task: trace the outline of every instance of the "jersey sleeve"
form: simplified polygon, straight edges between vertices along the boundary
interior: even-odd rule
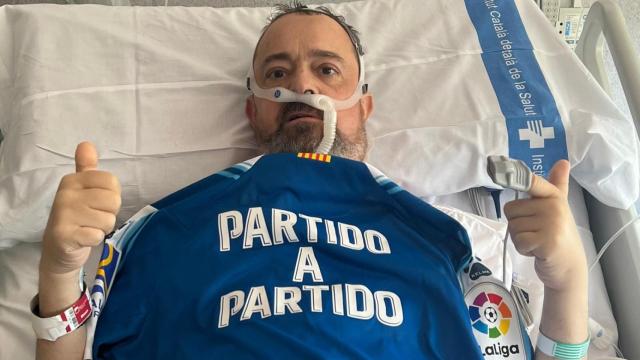
[[[151,206],[146,206],[133,216],[116,230],[107,236],[104,242],[103,249],[96,273],[96,276],[91,291],[90,301],[92,312],[90,317],[87,321],[87,332],[84,359],[92,359],[92,350],[95,331],[100,314],[108,298],[109,292],[119,269],[121,265],[125,260],[128,251],[131,247],[136,237],[148,221],[158,210]]]

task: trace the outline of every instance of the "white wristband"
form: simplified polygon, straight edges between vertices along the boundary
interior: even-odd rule
[[[84,283],[82,293],[78,300],[68,308],[53,317],[43,318],[39,316],[39,298],[36,294],[31,302],[31,314],[32,326],[38,339],[42,339],[50,341],[54,341],[60,337],[74,331],[82,325],[90,317],[91,311],[89,291]]]
[[[538,337],[536,346],[538,350],[547,355],[557,359],[568,360],[576,360],[584,358],[587,354],[589,346],[590,340],[588,337],[586,341],[579,344],[568,344],[555,341],[547,337],[541,332],[540,332]]]

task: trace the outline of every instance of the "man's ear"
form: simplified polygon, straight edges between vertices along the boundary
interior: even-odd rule
[[[373,111],[374,106],[373,101],[373,96],[370,94],[365,94],[360,100],[359,105],[360,103],[360,108],[361,116],[363,124],[367,121]]]
[[[246,98],[245,107],[245,114],[247,118],[252,129],[255,129],[256,107],[255,102],[254,95],[250,95]]]

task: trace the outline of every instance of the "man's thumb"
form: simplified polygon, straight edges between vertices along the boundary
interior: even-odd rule
[[[98,157],[97,152],[95,146],[90,142],[86,141],[79,144],[78,145],[75,152],[75,157],[76,171],[77,173],[90,170],[96,170],[98,165]]]
[[[569,161],[565,160],[558,160],[554,165],[550,171],[549,176],[549,182],[556,186],[560,190],[563,195],[568,196],[570,165]]]

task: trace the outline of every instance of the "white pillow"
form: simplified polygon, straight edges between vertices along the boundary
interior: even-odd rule
[[[37,5],[0,7],[0,128],[6,137],[0,146],[0,249],[19,241],[39,241],[59,179],[74,170],[73,155],[76,144],[87,139],[97,144],[101,168],[117,174],[123,186],[123,206],[119,219],[126,219],[141,207],[221,168],[256,155],[256,145],[242,110],[246,92],[244,78],[256,40],[271,10],[267,8],[114,7]],[[485,155],[508,153],[504,119],[480,55],[481,47],[462,0],[387,0],[354,2],[329,5],[360,30],[368,52],[365,57],[367,74],[376,105],[367,127],[373,143],[368,160],[408,190],[422,197],[458,192],[473,186],[492,184],[485,173]],[[608,205],[627,206],[638,196],[638,151],[632,123],[623,118],[552,30],[530,0],[517,0],[539,61],[563,117],[574,177]]]

